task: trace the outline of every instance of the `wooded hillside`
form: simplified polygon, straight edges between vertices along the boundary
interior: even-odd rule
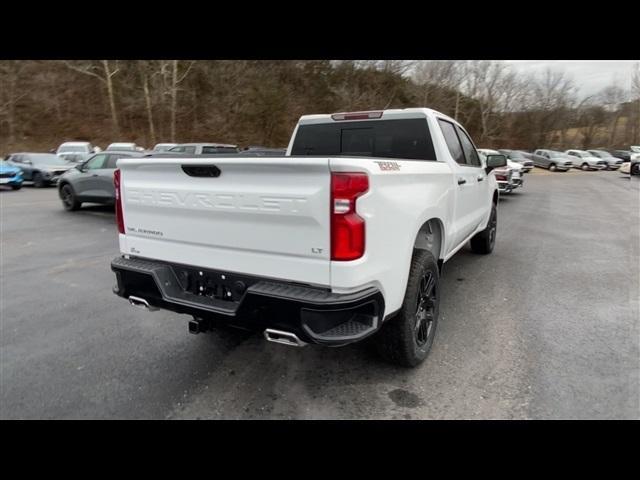
[[[298,117],[302,114],[425,106],[442,111],[464,124],[480,147],[530,148],[609,147],[628,148],[629,144],[640,144],[640,73],[623,85],[611,85],[592,97],[580,100],[576,95],[576,79],[567,78],[563,73],[548,71],[536,77],[525,77],[512,71],[505,62],[493,61],[338,61],[222,61],[148,60],[28,61],[0,61],[0,151],[3,155],[12,151],[46,151],[67,140],[89,140],[103,147],[114,141],[132,141],[151,148],[155,143],[201,141],[285,147]]]

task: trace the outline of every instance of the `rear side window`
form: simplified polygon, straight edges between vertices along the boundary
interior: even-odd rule
[[[93,157],[86,163],[85,168],[89,170],[100,169],[105,168],[104,166],[106,162],[108,154],[98,154]]]
[[[191,154],[195,154],[195,146],[176,146],[178,147],[174,147],[169,150],[171,152],[175,152]]]
[[[436,161],[434,148],[426,119],[383,120],[356,122],[339,122],[323,124],[299,125],[290,154],[298,156],[359,156]]]
[[[129,156],[130,155],[120,154],[116,155],[112,154],[110,154],[106,163],[103,168],[112,169],[118,168],[117,167],[117,160],[120,158],[128,158]]]
[[[455,127],[462,145],[463,150],[468,164],[472,166],[481,166],[480,160],[473,144],[467,134],[460,128],[456,125]]]
[[[438,119],[439,124],[443,134],[450,153],[454,160],[459,164],[466,165],[466,161],[464,156],[463,149],[453,124],[447,121],[440,119]]]
[[[233,147],[221,147],[203,146],[202,151],[203,154],[225,153],[237,153],[237,148]],[[188,153],[192,153],[194,152],[190,152]]]

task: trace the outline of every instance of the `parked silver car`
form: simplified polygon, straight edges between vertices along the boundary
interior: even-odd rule
[[[544,149],[537,149],[532,156],[532,160],[535,166],[548,169],[551,171],[566,171],[573,167],[573,160],[566,154],[557,151]]]
[[[105,151],[94,155],[85,162],[77,165],[62,175],[58,182],[58,189],[59,195],[65,209],[71,211],[79,209],[84,202],[111,205],[115,203],[114,174],[117,160],[121,158],[145,156],[141,153],[128,151],[124,152],[114,151]]]
[[[588,152],[594,156],[599,158],[606,162],[608,170],[616,170],[620,168],[623,162],[622,159],[612,156],[609,152],[602,150],[588,150]]]
[[[592,170],[603,170],[607,168],[607,163],[599,158],[584,150],[571,149],[566,151],[565,153],[573,158],[574,168],[578,168],[585,171]]]
[[[64,173],[73,167],[71,163],[66,161],[55,154],[47,153],[13,153],[6,157],[7,164],[20,169],[24,180],[31,181],[34,187],[39,188],[56,184]]]

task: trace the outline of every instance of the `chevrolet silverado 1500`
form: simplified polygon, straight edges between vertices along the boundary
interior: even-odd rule
[[[460,124],[445,115],[425,108],[302,116],[298,122],[284,157],[145,157],[119,160],[115,174],[116,212],[121,255],[111,262],[117,281],[114,292],[134,305],[149,310],[161,308],[193,316],[188,328],[195,334],[222,324],[261,331],[269,341],[298,346],[310,343],[332,346],[344,345],[368,338],[386,359],[399,364],[413,367],[424,360],[432,346],[439,314],[441,265],[470,241],[472,251],[486,255],[493,250],[496,237],[498,188],[491,169],[507,165],[504,155],[488,155],[483,165],[469,135]]]

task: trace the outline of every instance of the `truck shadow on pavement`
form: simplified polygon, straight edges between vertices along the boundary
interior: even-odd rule
[[[452,344],[461,323],[470,323],[469,319],[449,314],[456,299],[456,291],[473,288],[473,280],[462,278],[459,271],[467,271],[471,264],[483,261],[483,257],[473,254],[467,246],[447,263],[442,280],[441,315],[435,341],[429,356],[423,364],[413,369],[400,367],[385,362],[377,355],[369,340],[334,349],[310,344],[302,349],[266,342],[261,334],[231,329],[220,330],[197,336],[193,339],[199,346],[193,349],[199,354],[192,356],[193,366],[201,364],[203,350],[210,348],[216,351],[219,362],[213,366],[209,361],[211,371],[195,385],[167,417],[176,419],[192,418],[205,419],[254,419],[277,418],[296,419],[349,418],[418,418],[417,409],[425,409],[435,391],[426,391],[425,387],[441,383],[454,370],[465,369],[454,365],[457,354],[451,356],[452,350],[461,347]],[[435,409],[429,416],[440,417],[447,415]],[[475,341],[481,341],[482,333],[476,333]],[[218,352],[222,347],[226,353]]]

